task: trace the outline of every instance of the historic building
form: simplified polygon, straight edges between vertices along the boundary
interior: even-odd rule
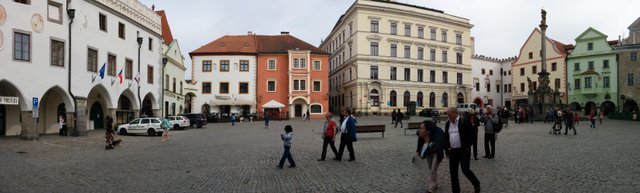
[[[105,128],[104,120],[106,116],[114,117],[115,123],[123,123],[142,114],[159,115],[160,68],[162,55],[160,17],[154,11],[137,1],[113,0],[75,1],[50,0],[48,1],[3,1],[0,5],[0,61],[4,70],[0,71],[0,96],[8,100],[0,104],[0,135],[20,136],[24,138],[33,138],[35,133],[41,134],[58,132],[58,117],[62,116],[66,121],[70,135],[85,135],[87,130]],[[32,117],[34,109],[38,115],[37,124]]]
[[[448,14],[442,11],[393,1],[373,0],[356,0],[351,6],[339,19],[330,33],[320,46],[325,51],[331,53],[329,63],[330,107],[334,111],[344,108],[354,109],[356,113],[369,114],[380,114],[389,113],[396,108],[405,110],[415,102],[418,112],[423,108],[437,108],[441,110],[449,106],[469,101],[472,87],[471,68],[471,45],[470,30],[473,26],[468,19]]]
[[[638,57],[640,50],[640,17],[628,27],[629,31],[628,35],[629,36],[620,41],[620,44],[614,46],[615,50],[618,55],[618,74],[619,96],[620,94],[618,105],[622,105],[621,111],[626,112],[638,111],[638,106],[637,101],[640,101],[640,61]]]
[[[541,60],[542,48],[541,50],[542,33],[537,27],[531,33],[521,48],[516,60],[512,64],[512,86],[513,91],[512,98],[516,108],[523,104],[529,104],[528,97],[529,90],[536,90],[538,86],[538,73],[542,71]],[[550,86],[553,91],[558,90],[560,93],[560,99],[563,104],[567,104],[566,85],[566,58],[567,56],[566,49],[572,47],[569,45],[565,45],[548,37],[545,37],[546,44],[546,71],[551,74],[549,76]]]
[[[568,104],[572,109],[584,111],[584,115],[588,115],[590,111],[595,110],[598,112],[602,111],[603,113],[616,112],[618,104],[618,82],[616,81],[618,76],[618,66],[616,58],[616,54],[611,45],[616,45],[618,41],[607,42],[606,35],[592,28],[588,28],[575,39],[575,47],[569,51],[567,62],[568,98]]]
[[[162,28],[162,42],[163,66],[162,70],[163,74],[162,80],[163,84],[163,94],[160,101],[164,101],[163,111],[162,116],[174,115],[184,113],[185,102],[184,86],[185,88],[185,79],[184,79],[186,68],[184,65],[184,59],[180,50],[180,47],[177,39],[174,39],[170,27],[168,23],[166,14],[164,10],[156,11],[156,13],[161,16]]]
[[[515,57],[511,57],[502,59],[484,56],[485,55],[473,55],[471,59],[473,86],[471,97],[472,97],[471,102],[475,103],[482,107],[489,105],[496,107],[504,107],[511,108],[511,91],[512,93],[511,84],[511,64],[515,59]]]

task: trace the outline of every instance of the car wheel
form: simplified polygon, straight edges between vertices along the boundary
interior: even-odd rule
[[[173,128],[175,129],[173,130],[177,130],[181,128],[180,127],[178,124],[175,124]]]
[[[151,136],[156,136],[157,134],[155,130],[156,129],[150,128],[149,128],[147,132],[148,135]]]
[[[119,135],[126,135],[127,133],[126,129],[122,128],[119,130]]]
[[[198,127],[196,128],[202,128],[202,125],[198,123],[196,126]]]

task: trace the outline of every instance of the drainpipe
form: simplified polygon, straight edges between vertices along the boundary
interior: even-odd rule
[[[68,53],[68,91],[72,99],[74,104],[73,123],[74,129],[72,135],[74,136],[78,136],[77,119],[77,110],[78,112],[77,102],[75,97],[72,91],[71,87],[72,61],[71,63],[72,37],[72,29],[71,29],[74,17],[75,17],[75,9],[69,9],[69,6],[71,2],[71,0],[67,0],[66,11],[70,20],[69,24],[68,25],[68,48],[69,46]]]
[[[139,30],[137,33],[138,52],[138,77],[140,74],[140,61],[141,45],[143,40],[142,37],[139,36]],[[140,117],[141,116],[143,112],[142,111],[142,103],[140,93],[140,89],[141,89],[140,85],[141,79],[138,83],[138,87],[137,91],[138,99],[140,107],[140,111],[138,116]]]
[[[164,117],[165,114],[168,114],[164,112],[168,109],[165,109],[164,104],[165,80],[164,81],[165,75],[165,67],[168,61],[168,59],[166,56],[162,58],[162,74],[161,78],[162,82],[161,81],[162,88],[160,97],[161,103],[161,117]]]

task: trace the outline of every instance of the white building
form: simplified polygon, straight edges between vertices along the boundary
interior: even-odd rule
[[[164,76],[163,80],[164,82],[162,101],[164,101],[163,116],[174,115],[184,113],[185,99],[184,91],[185,81],[184,77],[186,69],[184,65],[184,58],[180,50],[178,40],[173,38],[171,29],[168,23],[165,11],[155,11],[162,17],[162,31],[163,43],[162,45],[163,61],[166,57],[166,64],[164,64],[163,72]]]
[[[66,1],[62,0],[34,1],[3,1],[0,5],[0,60],[5,70],[0,71],[0,96],[18,97],[18,105],[0,105],[0,135],[19,136],[23,138],[34,138],[34,129],[40,134],[58,132],[58,116],[64,116],[71,135],[85,135],[87,130],[103,128],[106,115],[113,116],[116,123],[123,123],[138,115],[143,111],[149,114],[159,114],[158,102],[160,87],[160,82],[161,38],[160,17],[149,8],[136,1],[124,0],[86,0]],[[32,97],[39,98],[38,121],[34,126],[32,116]],[[100,78],[100,71],[104,65],[104,78]],[[135,81],[133,77],[140,77],[140,82]]]
[[[511,91],[510,87],[511,81],[511,63],[516,59],[513,57],[502,59],[488,57],[481,55],[474,55],[471,59],[473,81],[472,102],[477,104],[482,107],[489,105],[496,107],[504,107],[511,108]]]

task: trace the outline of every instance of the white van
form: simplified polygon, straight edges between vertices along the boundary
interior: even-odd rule
[[[477,104],[473,103],[460,103],[459,105],[458,103],[457,109],[459,113],[463,113],[468,112],[468,111],[470,108],[474,109],[476,113],[479,113],[479,108]]]

